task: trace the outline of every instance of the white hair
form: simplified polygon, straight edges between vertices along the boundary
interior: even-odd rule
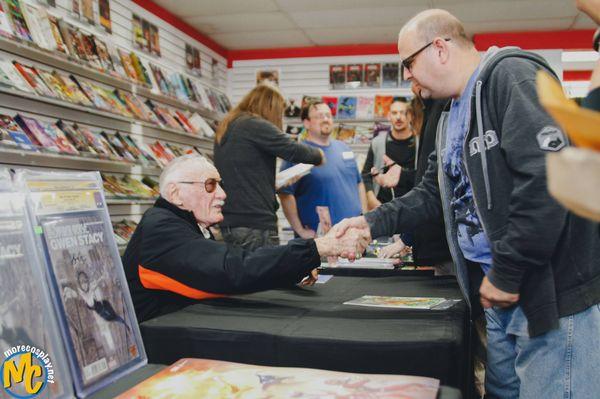
[[[202,174],[207,171],[217,170],[205,157],[195,154],[187,154],[176,158],[169,162],[160,175],[159,184],[160,193],[162,197],[168,200],[168,188],[170,184],[175,183],[184,179],[188,178],[186,174],[191,170],[192,170],[198,175]]]

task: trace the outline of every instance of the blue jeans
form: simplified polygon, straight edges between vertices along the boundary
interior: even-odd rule
[[[486,398],[513,399],[583,399],[600,397],[600,305],[596,304],[579,313],[559,319],[560,328],[530,339],[527,330],[527,320],[520,306],[508,309],[485,309],[487,324],[487,337]]]

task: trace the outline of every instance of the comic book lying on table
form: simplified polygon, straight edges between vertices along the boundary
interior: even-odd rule
[[[39,172],[22,170],[17,172],[16,180],[23,191],[27,193],[27,203],[36,228],[38,251],[45,260],[56,310],[78,397],[85,397],[146,363],[146,358],[132,303],[105,202],[100,175],[96,172]]]
[[[52,398],[72,398],[72,385],[68,367],[46,282],[43,265],[37,255],[34,242],[33,231],[26,212],[24,195],[15,191],[7,169],[0,168],[0,363],[2,370],[3,389],[0,389],[0,397],[24,398],[29,397]]]
[[[436,399],[439,387],[439,381],[432,378],[396,375],[361,374],[302,368],[268,367],[202,359],[188,359],[184,358],[144,381],[118,397],[118,399],[140,399],[144,398],[163,399],[215,399],[219,398],[256,399],[260,398],[277,399],[300,398],[341,398],[364,399],[378,398],[393,399]]]

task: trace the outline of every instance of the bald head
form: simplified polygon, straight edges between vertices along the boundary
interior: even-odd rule
[[[422,12],[416,15],[407,22],[401,30],[399,34],[399,38],[403,38],[406,34],[422,43],[427,43],[438,37],[447,38],[451,38],[457,45],[470,47],[474,46],[472,40],[466,35],[463,24],[454,16],[447,11],[440,9],[431,9]]]

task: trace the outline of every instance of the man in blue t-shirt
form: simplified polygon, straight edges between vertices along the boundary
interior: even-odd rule
[[[330,108],[324,102],[308,104],[302,109],[301,116],[304,126],[309,134],[305,144],[322,149],[325,156],[324,165],[312,169],[311,173],[303,177],[296,183],[280,190],[279,195],[284,213],[295,233],[302,238],[310,238],[315,237],[319,219],[316,209],[317,206],[328,206],[332,223],[337,223],[345,218],[359,215],[366,210],[366,199],[365,188],[360,175],[353,152],[347,144],[337,140],[331,140],[330,136],[333,130],[333,120]],[[284,161],[281,171],[294,165]]]

